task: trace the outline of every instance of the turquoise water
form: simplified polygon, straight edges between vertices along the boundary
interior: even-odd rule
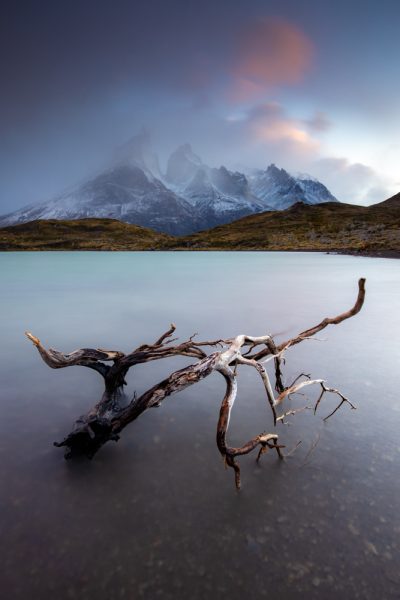
[[[2,321],[1,402],[0,411],[2,589],[7,599],[78,598],[209,598],[277,595],[281,598],[396,598],[400,583],[399,532],[400,402],[398,392],[400,310],[400,264],[397,260],[326,255],[314,253],[53,253],[0,253]],[[79,347],[102,347],[128,351],[143,343],[154,341],[173,321],[182,340],[196,331],[202,339],[272,333],[278,341],[349,308],[356,298],[358,277],[367,277],[367,299],[361,314],[319,334],[318,341],[307,341],[288,352],[285,374],[288,383],[303,371],[339,387],[359,408],[353,412],[346,407],[326,424],[306,411],[293,418],[291,427],[281,426],[278,432],[289,450],[302,440],[296,452],[282,465],[269,453],[257,467],[253,455],[242,458],[242,492],[235,493],[232,472],[225,471],[215,444],[215,430],[224,387],[217,374],[165,401],[158,410],[149,411],[124,431],[119,444],[109,444],[90,462],[64,462],[62,452],[51,445],[66,435],[73,421],[101,397],[101,381],[97,373],[77,367],[56,371],[48,368],[22,333],[28,328],[47,345],[67,352]],[[230,440],[234,446],[272,427],[257,374],[240,370],[239,394],[232,416]],[[189,361],[181,358],[136,367],[128,376],[129,394],[142,391]],[[335,405],[327,398],[321,416]],[[293,404],[303,406],[305,397],[298,397]]]

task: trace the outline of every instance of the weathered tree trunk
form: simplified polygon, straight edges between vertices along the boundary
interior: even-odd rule
[[[117,441],[122,430],[146,410],[160,405],[165,398],[194,384],[216,371],[222,375],[226,383],[226,392],[222,402],[217,428],[217,446],[227,465],[235,470],[236,487],[240,489],[240,468],[235,459],[259,447],[258,458],[270,448],[275,449],[279,458],[283,457],[276,433],[261,433],[239,448],[230,447],[226,441],[231,412],[237,393],[237,368],[241,365],[255,367],[262,380],[275,426],[285,422],[285,418],[309,407],[286,411],[282,410],[283,400],[306,386],[317,384],[322,388],[314,409],[316,413],[325,392],[338,394],[341,400],[337,406],[325,419],[329,418],[345,403],[354,408],[353,404],[337,390],[326,386],[324,381],[301,374],[290,387],[284,385],[281,367],[284,354],[290,347],[310,338],[330,324],[337,324],[357,314],[363,305],[365,293],[365,279],[359,279],[357,302],[350,310],[333,318],[326,318],[317,325],[278,345],[269,334],[257,337],[240,335],[232,339],[196,342],[193,336],[187,341],[173,345],[174,325],[152,344],[145,344],[126,354],[118,351],[83,348],[66,355],[52,348],[46,349],[37,337],[26,331],[27,336],[35,345],[46,364],[55,369],[76,365],[85,366],[95,370],[103,377],[105,389],[101,400],[85,415],[78,418],[73,429],[62,442],[54,444],[59,447],[66,446],[65,459],[82,454],[90,458],[109,440]],[[138,397],[135,395],[127,405],[122,401],[124,397],[123,388],[126,384],[125,377],[130,368],[139,364],[172,356],[184,356],[194,358],[196,362],[171,374]],[[275,372],[275,394],[264,363],[274,360]],[[222,348],[209,354],[204,351],[208,348]]]

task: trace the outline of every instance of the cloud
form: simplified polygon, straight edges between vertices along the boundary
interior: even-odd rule
[[[364,204],[368,205],[380,202],[386,199],[392,195],[391,190],[386,187],[381,185],[379,185],[370,188],[364,196]]]
[[[277,146],[288,151],[292,154],[303,157],[313,155],[318,152],[320,146],[319,141],[311,136],[304,126],[303,122],[289,116],[280,103],[270,102],[256,106],[248,113],[247,122],[252,136],[256,141],[273,146]]]
[[[253,22],[242,29],[237,46],[237,52],[231,68],[231,74],[233,81],[229,94],[232,101],[245,102],[258,97],[267,90],[286,84],[292,85],[301,82],[311,66],[313,54],[313,46],[310,40],[299,28],[285,20],[276,18],[265,18]]]
[[[304,124],[312,131],[318,132],[322,132],[326,131],[331,128],[332,124],[330,120],[326,114],[320,111],[316,111],[312,118],[304,120]]]
[[[305,172],[318,178],[340,201],[345,202],[367,205],[384,200],[396,192],[393,183],[369,166],[360,162],[353,162],[346,157],[324,156],[324,149],[319,138],[330,125],[330,120],[327,115],[318,111],[308,119],[295,119],[279,102],[266,102],[257,105],[246,112],[236,110],[227,120],[227,131],[222,136],[223,140],[230,139],[232,148],[240,147],[244,166],[254,166],[265,168],[269,162],[274,162],[292,172]]]
[[[352,163],[347,158],[341,157],[327,157],[319,160],[312,166],[313,174],[322,179],[335,196],[343,202],[367,205],[384,200],[391,195],[391,184],[383,178],[373,169],[369,166],[361,163]]]

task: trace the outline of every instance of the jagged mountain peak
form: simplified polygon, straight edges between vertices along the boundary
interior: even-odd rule
[[[242,173],[229,171],[225,166],[222,166],[217,169],[211,169],[211,177],[212,181],[216,186],[227,194],[240,195],[244,195],[249,194],[247,177]]]
[[[315,179],[294,176],[284,169],[277,167],[273,162],[264,170],[258,169],[250,175],[249,180],[252,193],[261,200],[274,209],[279,210],[286,209],[298,202],[309,204],[317,204],[323,202],[337,202],[337,200],[322,183]]]
[[[272,174],[277,173],[284,171],[287,172],[283,169],[281,169],[277,167],[275,163],[270,163],[267,168],[266,171]]]
[[[202,164],[202,160],[201,159],[198,155],[194,153],[192,147],[190,143],[187,142],[177,147],[179,148],[175,150],[174,154],[180,155],[185,157],[186,159],[191,161],[197,164]]]
[[[189,183],[190,181],[195,175],[198,169],[203,166],[201,158],[193,152],[191,145],[189,143],[185,143],[177,148],[170,156],[167,163],[166,180],[175,185],[183,185]]]
[[[146,128],[142,128],[139,133],[134,136],[116,150],[114,160],[115,164],[124,164],[137,166],[143,170],[149,178],[161,178],[161,173],[158,156],[154,149],[150,132]]]
[[[281,182],[286,182],[290,180],[294,178],[283,168],[279,168],[273,163],[271,163],[267,168],[265,172],[268,176]]]

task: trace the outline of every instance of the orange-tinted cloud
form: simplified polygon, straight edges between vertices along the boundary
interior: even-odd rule
[[[252,23],[243,30],[237,46],[237,54],[231,72],[233,79],[233,87],[230,91],[230,98],[235,101],[248,101],[258,97],[264,92],[282,84],[296,84],[302,80],[312,64],[313,50],[313,45],[306,35],[294,25],[282,19],[272,18],[266,18]]]
[[[292,118],[288,115],[280,104],[273,102],[268,102],[253,108],[248,115],[248,121],[253,139],[259,142],[291,146],[292,151],[297,151],[303,153],[313,154],[319,150],[320,145],[319,141],[311,136],[305,128],[303,122]]]

